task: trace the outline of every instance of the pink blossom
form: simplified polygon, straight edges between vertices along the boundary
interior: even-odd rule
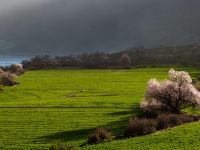
[[[183,71],[175,71],[174,69],[170,69],[169,72],[169,77],[171,81],[180,82],[188,83],[192,83],[192,80],[190,76],[187,72]]]
[[[161,104],[165,105],[172,111],[178,111],[182,108],[189,104],[191,105],[195,104],[196,105],[200,105],[200,93],[192,84],[192,80],[190,76],[187,72],[181,71],[176,71],[172,69],[169,72],[169,80],[159,81],[155,79],[151,79],[148,83],[148,85],[147,90],[145,94],[145,99],[143,103],[141,105],[143,108],[148,105],[149,107],[153,103],[154,107],[156,103],[160,105]]]

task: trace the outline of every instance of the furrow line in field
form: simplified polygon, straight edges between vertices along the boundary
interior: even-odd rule
[[[104,108],[119,109],[133,109],[133,107],[120,107],[122,108],[114,107],[69,107],[65,106],[67,107],[0,107],[0,109],[9,109],[7,108],[12,109],[16,109],[17,108],[22,109],[26,109],[30,108],[31,109],[38,108],[42,108],[47,109],[52,108],[53,109],[60,108],[67,109],[65,108],[70,109],[74,108],[77,109],[75,108],[79,109],[83,108],[84,109],[89,108],[90,109],[94,109],[92,108],[99,109],[97,108],[101,109]]]

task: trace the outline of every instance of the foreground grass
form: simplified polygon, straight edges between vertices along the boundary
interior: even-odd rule
[[[20,84],[14,87],[10,87],[0,94],[0,149],[48,149],[49,145],[58,140],[67,143],[71,143],[78,147],[85,142],[86,135],[96,128],[104,126],[111,130],[116,134],[122,133],[129,117],[140,113],[138,109],[139,104],[143,97],[146,86],[146,82],[151,78],[163,79],[167,77],[168,68],[155,68],[150,69],[119,70],[53,70],[31,71],[20,77],[18,81]],[[164,149],[162,148],[175,149],[194,148],[199,146],[200,142],[197,141],[200,137],[199,131],[200,123],[193,123],[172,129],[166,132],[161,132],[147,136],[125,140],[121,140],[98,145],[82,147],[81,149],[142,149]],[[194,77],[199,74],[199,70],[195,69],[190,69],[184,68]],[[199,111],[194,112],[199,114]]]

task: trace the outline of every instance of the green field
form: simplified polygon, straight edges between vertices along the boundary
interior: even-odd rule
[[[113,132],[115,135],[122,134],[125,127],[130,116],[138,115],[140,113],[138,108],[139,104],[143,98],[144,92],[146,88],[146,82],[151,78],[163,79],[167,77],[168,68],[148,68],[146,69],[118,70],[50,70],[30,71],[16,79],[20,84],[13,87],[6,87],[5,91],[0,93],[0,149],[39,149],[44,150],[57,141],[73,144],[78,149],[119,149],[123,150],[130,149],[141,149],[145,150],[150,149],[200,149],[200,122],[192,123],[164,131],[158,132],[151,135],[129,139],[125,139],[97,145],[79,147],[86,141],[87,135],[97,127],[105,127]],[[184,68],[184,70],[188,71],[193,78],[200,74],[200,70]],[[200,113],[198,111],[194,113]]]

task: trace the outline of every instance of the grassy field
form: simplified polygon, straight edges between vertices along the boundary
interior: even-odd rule
[[[126,140],[120,140],[102,144],[89,146],[80,147],[85,141],[88,134],[97,127],[105,127],[109,129],[116,135],[123,133],[129,117],[139,114],[138,106],[143,97],[146,86],[146,82],[151,78],[163,79],[167,77],[168,68],[150,68],[145,69],[119,70],[51,70],[31,71],[18,78],[19,85],[12,87],[7,87],[6,90],[0,93],[0,149],[39,149],[43,150],[48,149],[49,145],[58,141],[73,144],[79,149],[123,149],[174,149],[199,149],[200,145],[200,122],[192,123],[143,137],[134,138]],[[200,72],[200,70],[184,68],[195,78]]]

